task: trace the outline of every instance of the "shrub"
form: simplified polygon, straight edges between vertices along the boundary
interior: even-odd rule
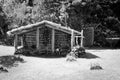
[[[26,49],[22,48],[20,49],[19,49],[13,54],[18,55],[19,54],[28,56],[29,54],[30,56],[30,51]]]
[[[74,52],[70,52],[66,57],[66,61],[71,61],[69,62],[73,61],[76,61],[76,54]]]
[[[91,63],[90,71],[91,70],[102,70],[103,69],[100,65],[99,63]]]
[[[76,56],[76,57],[80,57],[80,56],[85,54],[85,48],[84,47],[76,46],[74,47],[73,47],[72,51],[73,51]]]
[[[76,58],[80,57],[80,56],[85,54],[85,48],[79,46],[75,46],[75,48],[74,46],[70,53],[67,54],[67,59],[65,60],[70,61],[76,61]]]
[[[7,55],[9,56],[1,56],[0,59],[0,65],[2,65],[4,67],[12,67],[18,65],[14,63],[18,62],[22,62],[23,64],[24,60],[24,59],[19,56]]]
[[[62,46],[64,47],[56,48],[55,52],[57,55],[66,56],[66,54],[70,52],[70,47],[68,46]]]
[[[8,72],[8,70],[2,66],[0,66],[0,72]]]

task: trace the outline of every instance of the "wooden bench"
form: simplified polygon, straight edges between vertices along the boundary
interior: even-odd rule
[[[120,37],[112,37],[110,38],[106,38],[106,39],[110,45],[110,47],[114,47],[118,42],[120,39]]]

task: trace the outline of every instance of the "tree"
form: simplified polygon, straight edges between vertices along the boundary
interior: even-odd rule
[[[120,22],[120,18],[119,13],[120,15],[120,9],[118,8],[120,4],[120,1],[116,0],[0,0],[1,4],[0,3],[1,11],[0,16],[3,22],[1,22],[0,25],[1,25],[0,30],[1,33],[5,32],[8,29],[4,30],[4,29],[6,25],[9,25],[8,28],[14,28],[29,24],[35,23],[44,20],[48,20],[61,24],[65,26],[68,26],[79,31],[85,27],[94,27],[95,31],[95,38],[96,42],[99,42],[99,36],[101,36],[97,34],[99,34],[103,35],[103,38],[109,37],[112,35],[119,35],[120,31],[120,26],[119,28]],[[1,23],[5,23],[3,24],[1,24]]]
[[[9,25],[10,29],[11,27],[13,28],[29,24],[35,23],[41,21],[45,19],[52,21],[58,21],[55,19],[57,19],[56,15],[57,11],[55,14],[56,7],[52,5],[52,2],[54,1],[50,0],[19,0],[21,1],[17,0],[4,0],[3,3],[2,8],[4,12],[7,17],[7,19],[10,23]]]
[[[105,38],[108,37],[113,37],[110,35],[118,35],[118,37],[120,32],[120,28],[119,24],[120,26],[119,15],[117,14],[120,14],[120,9],[118,7],[120,4],[120,2],[117,0],[74,0],[69,0],[69,2],[71,1],[71,4],[69,8],[68,9],[69,18],[68,25],[77,30],[80,30],[81,28],[88,27],[94,27],[95,31],[95,43],[99,43],[101,46],[105,46],[106,44]],[[100,40],[102,41],[99,41]]]
[[[5,32],[8,30],[6,26],[8,25],[6,24],[8,24],[6,20],[6,16],[3,11],[2,8],[1,3],[0,6],[0,35],[1,35],[5,36]]]

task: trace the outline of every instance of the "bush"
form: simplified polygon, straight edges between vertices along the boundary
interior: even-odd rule
[[[0,67],[0,72],[8,72],[8,71],[5,67],[1,66]]]
[[[20,49],[19,49],[13,54],[18,55],[20,55],[18,54],[29,56],[30,54],[30,50],[29,50],[22,48]]]
[[[60,48],[56,48],[55,53],[62,56],[66,56],[67,55],[65,54],[70,52],[70,47],[68,46],[64,46]]]
[[[85,54],[85,48],[84,47],[76,46],[74,47],[73,47],[72,51],[75,53],[76,57],[80,57],[80,56]]]
[[[5,67],[9,67],[7,68],[12,67],[17,65],[14,63],[18,62],[22,62],[23,64],[24,60],[24,59],[19,56],[7,55],[9,56],[1,56],[0,59],[0,65],[4,66]]]
[[[102,70],[103,69],[100,65],[99,63],[91,63],[90,71],[91,70]]]
[[[76,54],[73,52],[71,52],[67,55],[66,60],[67,61],[71,61],[69,62],[73,61],[76,61]]]
[[[70,61],[76,61],[76,58],[80,57],[80,56],[85,54],[85,48],[84,47],[77,46],[73,47],[73,48],[70,53],[67,54],[67,59],[65,60]]]
[[[1,44],[0,45],[2,45],[13,46],[14,44],[14,38],[12,37],[4,37],[0,39]]]

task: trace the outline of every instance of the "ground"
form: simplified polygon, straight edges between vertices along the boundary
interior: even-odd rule
[[[7,73],[0,73],[0,80],[74,80],[72,79],[77,80],[120,80],[120,49],[88,49],[87,52],[89,52],[89,57],[85,58],[80,58],[76,60],[78,61],[70,62],[66,62],[66,58],[48,58],[34,57],[30,57],[20,56],[24,58],[26,62],[24,63],[18,63],[20,64],[16,67],[13,67],[8,69],[9,72]],[[14,51],[14,47],[0,46],[0,56],[7,55],[13,55]],[[103,69],[104,70],[90,70],[90,68],[91,64],[95,64],[93,63],[97,63],[101,65]]]

